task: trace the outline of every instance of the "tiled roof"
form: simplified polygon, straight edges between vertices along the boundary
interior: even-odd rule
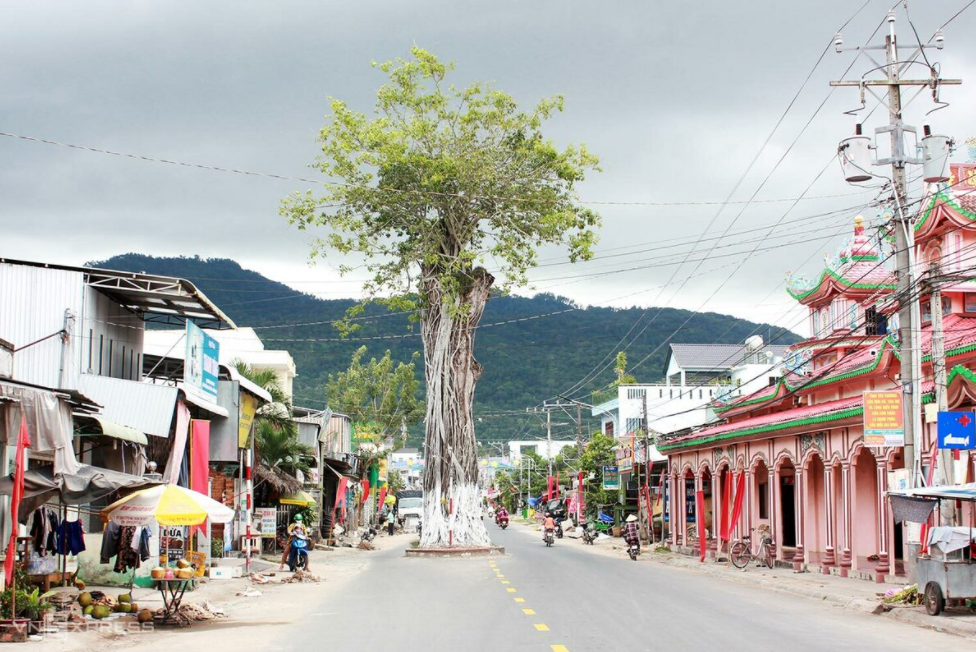
[[[743,344],[707,344],[681,343],[670,345],[670,354],[681,368],[691,369],[725,370],[743,363],[750,356],[756,354],[748,352]],[[765,345],[759,353],[772,352],[774,357],[781,357],[787,349],[787,345]]]
[[[704,428],[695,432],[662,442],[657,445],[661,451],[668,451],[691,446],[697,446],[731,438],[838,420],[857,416],[863,413],[862,397],[858,396],[788,410]]]
[[[944,317],[943,322],[943,329],[945,336],[945,350],[948,357],[959,355],[976,349],[976,318],[962,316],[958,314],[951,314]],[[923,355],[923,361],[929,361],[931,354],[932,331],[929,326],[922,331],[920,344]]]

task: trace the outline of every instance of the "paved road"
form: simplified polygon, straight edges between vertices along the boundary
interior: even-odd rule
[[[551,550],[544,547],[538,534],[518,525],[502,533],[489,524],[495,541],[506,546],[508,555],[491,559],[405,559],[400,549],[376,552],[368,569],[341,592],[324,594],[305,625],[282,631],[274,650],[329,650],[356,652],[361,650],[455,652],[519,651],[584,652],[601,650],[734,651],[883,650],[887,652],[929,650],[974,650],[973,642],[868,615],[852,613],[808,599],[772,593],[644,560],[634,564],[621,551],[619,559],[584,549],[578,540],[562,539]]]

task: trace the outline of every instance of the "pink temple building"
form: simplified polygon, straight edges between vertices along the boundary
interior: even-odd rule
[[[903,560],[909,554],[904,526],[894,524],[886,496],[890,472],[906,468],[902,447],[866,447],[863,435],[863,392],[899,389],[898,331],[887,323],[895,314],[895,277],[884,265],[886,259],[865,233],[861,217],[855,219],[854,236],[837,261],[812,281],[791,281],[790,295],[808,309],[812,337],[789,348],[785,374],[765,388],[725,404],[714,404],[717,422],[691,432],[675,433],[658,441],[658,449],[669,457],[671,546],[676,549],[697,548],[696,536],[706,535],[708,554],[714,557],[726,543],[718,538],[732,510],[732,484],[744,475],[742,513],[732,532],[733,539],[763,524],[771,529],[777,560],[802,569],[883,579],[904,574]],[[976,312],[976,256],[976,176],[927,197],[915,222],[917,278],[925,281],[933,263],[941,263],[942,289],[949,410],[973,410],[976,398]],[[931,353],[932,333],[929,296],[922,294],[922,403],[933,402]],[[922,418],[922,474],[929,473],[936,445],[935,425]],[[954,479],[958,483],[974,481],[971,452],[963,451]],[[957,178],[973,173],[965,166],[953,166]],[[698,507],[694,492],[703,490],[706,500]]]

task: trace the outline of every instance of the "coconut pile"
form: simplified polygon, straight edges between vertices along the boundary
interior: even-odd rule
[[[96,620],[100,620],[110,617],[113,613],[124,614],[136,614],[138,622],[143,623],[151,621],[154,613],[148,609],[141,609],[137,603],[132,602],[131,592],[120,594],[115,598],[100,591],[94,590],[92,591],[83,591],[78,595],[77,602],[84,615]]]

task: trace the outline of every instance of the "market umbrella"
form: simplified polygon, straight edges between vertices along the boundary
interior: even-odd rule
[[[180,526],[189,525],[199,525],[209,518],[215,523],[226,523],[231,521],[235,515],[233,510],[203,494],[174,484],[165,484],[135,492],[103,509],[102,513],[112,521],[122,526],[145,526],[155,521],[162,525]]]
[[[284,496],[279,499],[279,503],[282,504],[302,506],[307,506],[315,503],[314,499],[309,494],[302,490],[298,490]]]

